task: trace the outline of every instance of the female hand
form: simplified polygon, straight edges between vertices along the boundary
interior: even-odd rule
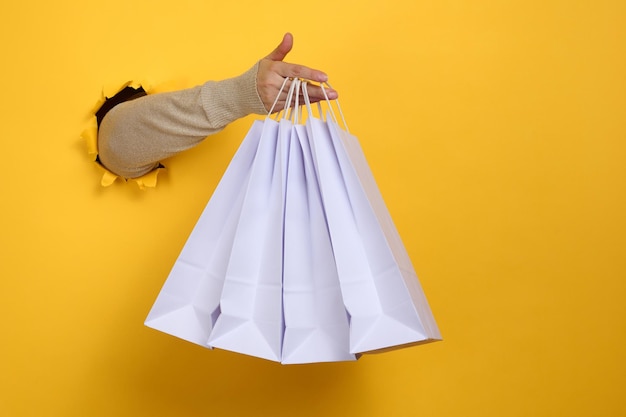
[[[309,68],[303,65],[291,64],[283,61],[286,56],[291,50],[293,46],[293,38],[291,34],[287,32],[278,47],[267,56],[260,60],[257,76],[257,89],[260,97],[267,111],[271,108],[283,84],[285,78],[298,78],[312,81],[320,83],[327,82],[328,76],[321,71]],[[325,99],[322,89],[318,86],[314,85],[310,85],[307,90],[312,103]],[[289,85],[291,81],[287,81],[283,90],[278,99],[274,108],[275,112],[282,110],[284,108]],[[329,99],[337,99],[338,93],[334,90],[326,87],[326,92]]]

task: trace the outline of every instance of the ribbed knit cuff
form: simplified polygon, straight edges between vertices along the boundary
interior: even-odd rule
[[[202,85],[201,90],[201,101],[208,120],[211,126],[217,129],[222,128],[235,120],[246,116],[250,114],[265,114],[267,113],[258,93],[256,84],[256,80],[258,69],[258,61],[253,67],[240,76],[220,81],[209,81]]]

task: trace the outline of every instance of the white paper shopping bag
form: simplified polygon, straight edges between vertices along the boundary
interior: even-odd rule
[[[145,322],[147,326],[206,347],[209,337],[220,311],[220,300],[226,270],[228,265],[234,237],[240,214],[245,190],[250,179],[250,168],[254,160],[261,137],[275,134],[272,126],[260,121],[255,121],[232,160],[184,246],[152,308]]]
[[[304,126],[296,124],[291,131],[291,141],[288,164],[285,209],[283,295],[285,323],[282,364],[357,360],[356,356],[350,353],[349,344],[349,325],[347,313],[344,306],[329,233],[327,226],[318,183],[313,164],[308,136]]]
[[[148,326],[207,347],[216,347],[287,364],[354,360],[362,354],[441,339],[440,334],[409,259],[356,138],[340,127],[334,116],[322,120],[322,106],[317,107],[320,117],[315,117],[308,97],[306,83],[292,80],[286,103],[296,102],[294,107],[285,109],[282,119],[255,122],[236,154],[184,247],[146,321]],[[300,93],[306,103],[302,108],[298,104]]]
[[[363,157],[355,150],[358,143],[357,139],[339,128],[335,122],[311,118],[307,122],[307,128],[311,142],[322,195],[345,305],[350,317],[350,346],[353,353],[370,352],[393,347],[441,339],[440,335],[411,264]],[[344,141],[350,144],[352,154],[347,151]]]
[[[283,188],[282,167],[285,163],[278,138],[278,123],[268,118],[264,124],[271,134],[262,135],[250,172],[250,178],[246,188],[231,249],[220,299],[220,313],[208,341],[211,346],[277,361],[281,359],[283,327],[282,298],[282,273],[283,251],[282,241],[283,227]]]
[[[337,122],[331,119],[327,121],[337,156],[342,155],[338,159],[345,178],[359,179],[360,187],[352,187],[348,188],[351,201],[365,198],[369,204],[362,203],[363,211],[359,213],[355,208],[355,213],[359,219],[367,219],[374,215],[386,242],[383,246],[393,257],[395,264],[395,277],[401,276],[410,297],[412,305],[420,320],[427,341],[441,340],[441,336],[422,288],[407,252],[369,167],[364,154],[357,138],[338,126]],[[370,253],[383,253],[383,249],[371,244]],[[387,299],[386,304],[393,309],[394,302]],[[383,288],[387,281],[383,280],[377,287]],[[369,238],[364,234],[365,241],[370,242]],[[364,194],[360,193],[361,186]],[[378,232],[374,232],[378,238]]]

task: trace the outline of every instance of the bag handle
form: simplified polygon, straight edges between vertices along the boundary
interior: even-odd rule
[[[294,92],[295,94],[295,101],[294,106],[292,110],[293,114],[293,118],[294,124],[298,124],[301,117],[300,105],[299,100],[300,95],[299,93],[302,82],[300,79],[295,79],[293,83],[295,84]],[[290,119],[291,117],[291,112],[290,114]]]
[[[312,112],[310,100],[308,93],[307,87],[308,83],[309,82],[305,81],[302,84],[302,89],[303,97],[307,111],[309,117],[312,117],[313,112]],[[322,115],[321,111],[321,107],[320,110],[320,116]]]
[[[333,116],[335,120],[336,123],[336,119],[333,110],[332,112],[332,107],[324,86],[325,83],[329,88],[334,88],[327,82],[320,84],[320,86]],[[333,101],[336,103],[338,111],[339,111],[343,124],[347,132],[349,133],[349,129],[347,124],[342,110],[338,99],[337,99]]]
[[[299,100],[300,95],[298,91],[302,91],[303,100],[309,117],[313,117],[313,113],[307,87],[309,83],[305,80],[301,80],[297,78],[293,79],[286,76],[267,116],[271,117],[280,96],[284,90],[288,80],[292,79],[288,92],[284,108],[275,115],[275,120],[279,120],[282,112],[284,119],[292,119],[295,124],[299,123],[303,119],[302,114],[303,110]],[[330,88],[333,88],[330,83],[326,82],[320,84],[324,97],[330,111],[331,116],[334,122],[338,123],[337,118],[325,88],[324,84]],[[334,100],[340,115],[345,131],[350,132],[338,99]],[[320,100],[317,105],[320,118],[324,119],[324,116]],[[295,97],[294,107],[291,107],[291,104],[294,99],[294,93]]]
[[[284,113],[283,118],[287,119],[291,119],[293,110],[291,106],[292,100],[293,100],[293,96],[296,91],[297,81],[296,79],[292,79],[292,80],[288,93],[284,108]]]
[[[274,120],[278,121],[282,118],[287,119],[292,119],[294,115],[291,105],[293,98],[294,93],[299,90],[300,82],[298,79],[285,78],[277,96],[267,116],[270,117],[277,103],[280,96],[284,90],[286,85],[287,81],[291,79],[292,81],[288,90],[284,108],[277,112],[274,117]],[[298,104],[296,96],[296,102],[295,106],[299,105]]]
[[[330,88],[333,88],[329,83],[324,83],[320,85],[333,121],[338,124],[338,121],[332,105],[325,88],[324,85],[325,84]],[[309,117],[313,117],[313,112],[311,107],[310,98],[308,94],[307,86],[307,82],[303,80],[301,88],[303,96],[307,109]],[[338,99],[335,100],[333,100],[337,106],[344,127],[347,132],[350,132],[340,105]],[[317,105],[320,118],[324,118],[321,104],[318,100]]]
[[[280,96],[282,93],[289,78],[285,78],[279,91],[268,113],[267,117],[270,117],[273,112],[276,105]]]
[[[276,114],[275,120],[278,121],[282,118],[286,119],[290,118],[291,114],[291,104],[295,87],[296,85],[293,79],[291,79],[291,82],[283,109]]]

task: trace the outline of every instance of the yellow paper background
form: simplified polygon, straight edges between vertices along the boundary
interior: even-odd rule
[[[239,1],[41,1],[1,3],[2,67],[0,71],[0,194],[2,198],[0,284],[0,415],[5,416],[432,416],[626,416],[623,393],[626,382],[626,223],[626,3],[620,0],[440,1],[408,0],[321,1],[310,3]],[[99,186],[101,172],[89,159],[79,136],[103,87],[134,79],[196,83],[240,74],[273,48],[286,30],[295,33],[295,49],[288,59],[326,70],[339,93],[349,126],[358,137],[418,273],[445,341],[363,358],[357,363],[284,366],[224,351],[209,351],[144,327],[142,323],[185,240],[253,118],[241,120],[193,150],[169,160],[156,189],[140,191],[134,183]]]

